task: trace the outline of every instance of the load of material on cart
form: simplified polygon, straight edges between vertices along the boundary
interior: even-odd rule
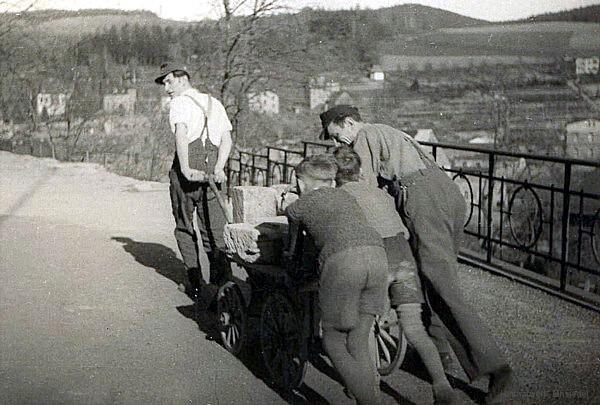
[[[297,195],[286,192],[288,185],[278,185],[269,187],[249,186],[242,186],[234,187],[232,194],[233,215],[234,223],[226,225],[224,229],[224,238],[227,254],[248,263],[265,264],[280,264],[284,242],[287,237],[288,226],[284,211],[289,204],[297,199]]]

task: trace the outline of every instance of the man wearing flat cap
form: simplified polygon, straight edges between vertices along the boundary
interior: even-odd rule
[[[209,94],[201,93],[190,85],[190,77],[185,67],[171,64],[162,64],[160,75],[155,79],[156,83],[164,86],[166,93],[171,97],[169,116],[170,126],[175,138],[176,152],[172,167],[169,173],[172,209],[176,224],[174,233],[187,273],[183,285],[187,294],[192,297],[197,298],[206,282],[202,276],[197,237],[194,227],[194,213],[196,213],[203,246],[210,264],[209,281],[218,280],[228,267],[218,248],[223,246],[223,230],[226,220],[208,181],[210,175],[219,189],[226,179],[225,168],[232,145],[231,131],[232,127],[222,104]]]
[[[441,356],[445,358],[447,347],[446,338],[471,381],[487,375],[489,379],[489,391],[485,401],[493,402],[508,385],[512,377],[512,370],[487,328],[472,307],[464,301],[459,285],[457,270],[457,254],[463,230],[466,210],[464,198],[456,185],[435,162],[433,158],[408,134],[386,125],[363,122],[358,109],[348,105],[338,105],[320,115],[323,128],[322,139],[332,139],[352,146],[361,159],[363,180],[383,185],[395,199],[397,210],[411,234],[411,246],[419,267],[419,271],[427,303],[432,311],[430,333],[434,336]]]

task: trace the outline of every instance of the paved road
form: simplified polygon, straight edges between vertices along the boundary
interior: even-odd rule
[[[0,403],[59,403],[63,404],[144,403],[197,404],[348,403],[338,383],[311,365],[304,385],[294,397],[285,397],[263,382],[260,369],[250,361],[242,362],[229,354],[215,342],[207,339],[214,324],[210,315],[195,316],[191,301],[176,288],[183,267],[175,251],[167,188],[164,184],[143,182],[113,175],[94,165],[61,163],[0,152]],[[461,274],[469,301],[481,311],[516,368],[521,383],[512,398],[517,402],[543,399],[560,404],[569,394],[592,404],[600,393],[600,348],[598,315],[559,301],[544,294],[467,267]],[[409,372],[399,371],[383,382],[386,403],[431,403],[430,385],[408,364]],[[461,394],[466,403],[484,386],[483,382]],[[456,377],[465,377],[455,370]]]

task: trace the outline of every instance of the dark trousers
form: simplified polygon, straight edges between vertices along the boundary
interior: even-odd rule
[[[202,240],[202,245],[208,257],[210,265],[210,276],[208,282],[219,283],[229,271],[229,267],[220,250],[224,245],[223,236],[223,228],[227,221],[208,182],[190,182],[183,175],[176,163],[169,173],[170,183],[170,194],[173,214],[176,224],[174,234],[184,263],[193,284],[202,283],[201,267],[199,255],[198,240],[197,234],[194,228],[194,213],[197,213],[198,227]]]
[[[390,185],[389,191],[396,198],[397,208],[411,234],[411,245],[416,259],[427,304],[439,318],[447,331],[447,339],[471,381],[498,370],[508,363],[499,349],[490,332],[473,308],[464,301],[457,273],[457,255],[463,232],[466,209],[464,198],[455,183],[440,168],[431,168],[416,172],[401,179],[401,184],[407,189],[403,193],[398,183]]]

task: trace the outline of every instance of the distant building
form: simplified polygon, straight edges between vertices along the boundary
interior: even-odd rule
[[[580,121],[567,124],[566,129],[566,138],[565,143],[567,156],[579,159],[600,160],[600,120],[589,119],[589,120]]]
[[[371,80],[378,81],[384,81],[385,79],[385,74],[381,66],[379,65],[373,65],[370,70],[370,74],[369,76]]]
[[[309,107],[311,111],[319,108],[324,110],[328,101],[329,101],[332,95],[340,91],[341,87],[339,83],[330,79],[328,79],[324,76],[320,76],[317,78],[311,79],[308,88]]]
[[[248,102],[250,111],[256,112],[269,115],[274,115],[279,114],[279,98],[277,94],[272,91],[268,90],[263,92],[255,93],[248,93]]]
[[[592,74],[597,75],[600,70],[600,58],[596,57],[588,57],[586,58],[578,58],[575,60],[576,70],[576,75],[585,75]]]
[[[36,100],[36,109],[37,115],[42,116],[45,110],[47,117],[54,117],[64,115],[66,110],[66,106],[68,98],[66,94],[62,93],[38,93]]]
[[[103,110],[108,113],[115,113],[131,115],[135,112],[135,106],[137,98],[137,91],[134,89],[128,89],[126,93],[104,95],[103,100]]]

